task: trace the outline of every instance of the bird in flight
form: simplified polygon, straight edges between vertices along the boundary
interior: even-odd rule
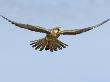
[[[59,50],[63,50],[62,49],[67,47],[68,45],[64,43],[59,40],[58,39],[59,36],[62,35],[76,35],[81,33],[86,32],[102,25],[110,20],[110,19],[108,19],[96,25],[84,28],[79,29],[67,30],[62,30],[61,27],[55,27],[52,29],[47,29],[43,27],[30,25],[31,24],[24,24],[13,21],[1,15],[0,16],[5,19],[9,22],[13,24],[18,27],[30,30],[31,31],[43,33],[47,34],[46,35],[44,38],[37,40],[31,41],[31,42],[30,46],[31,44],[33,48],[34,47],[37,51],[38,48],[40,52],[41,51],[45,49],[46,50],[50,50],[51,52]]]

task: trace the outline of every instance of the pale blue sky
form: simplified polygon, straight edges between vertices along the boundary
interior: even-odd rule
[[[46,35],[42,34],[33,32],[23,29],[18,28],[4,20],[5,19],[0,18],[0,73],[0,82],[110,82],[110,22],[108,22],[99,28],[93,30],[76,36],[61,36],[59,39],[64,42],[68,44],[69,46],[61,51],[51,53],[51,52],[46,51],[42,51],[42,52],[34,50],[30,45],[30,41],[44,37]],[[0,14],[5,16],[12,20],[23,23],[27,23],[35,25],[43,26],[44,27],[51,28],[55,26],[61,26],[65,29],[69,29],[82,28],[97,24],[109,18],[110,18],[110,0],[0,0]]]

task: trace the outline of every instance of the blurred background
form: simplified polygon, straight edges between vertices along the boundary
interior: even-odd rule
[[[70,46],[60,51],[54,52],[52,53],[48,51],[42,51],[42,52],[34,50],[35,49],[30,46],[30,41],[41,38],[45,36],[45,34],[32,32],[24,29],[19,28],[9,23],[5,20],[1,18],[0,19],[0,82],[110,82],[110,22],[108,22],[102,26],[100,26],[100,27],[85,33],[75,36],[61,36],[59,39]],[[60,26],[64,29],[68,29],[83,28],[97,24],[109,18],[110,18],[110,0],[0,0],[0,14],[14,21],[27,24],[37,25],[48,28],[52,28],[56,26]]]

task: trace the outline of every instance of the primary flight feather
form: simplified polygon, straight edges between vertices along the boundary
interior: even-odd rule
[[[66,48],[67,45],[68,47],[68,45],[64,43],[59,40],[58,39],[59,36],[62,35],[76,35],[81,33],[86,32],[102,25],[110,20],[110,19],[108,19],[96,25],[84,28],[79,29],[67,30],[62,30],[61,27],[56,27],[52,29],[47,29],[43,27],[37,26],[35,26],[27,24],[18,23],[7,18],[1,15],[0,16],[5,19],[9,22],[13,24],[18,27],[30,30],[31,31],[43,33],[46,33],[46,36],[43,38],[38,40],[32,41],[31,42],[33,43],[29,44],[33,46],[31,47],[33,47],[37,50],[38,48],[41,52],[44,48],[46,50],[50,50],[51,52],[59,50],[62,50],[62,48]]]

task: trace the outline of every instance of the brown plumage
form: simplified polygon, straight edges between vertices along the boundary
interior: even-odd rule
[[[32,47],[36,49],[37,50],[38,48],[40,52],[41,51],[45,49],[46,50],[50,50],[51,52],[59,50],[62,50],[62,48],[66,48],[67,45],[68,47],[68,45],[64,43],[59,40],[58,39],[59,36],[62,35],[74,35],[89,31],[89,30],[93,30],[92,29],[100,26],[109,21],[110,19],[108,19],[94,26],[89,27],[80,29],[68,30],[62,30],[61,27],[56,27],[52,29],[47,29],[39,26],[35,26],[27,24],[18,23],[11,20],[1,15],[0,16],[5,19],[9,22],[21,28],[27,29],[35,32],[46,33],[46,36],[43,38],[38,40],[32,41],[31,42]]]

